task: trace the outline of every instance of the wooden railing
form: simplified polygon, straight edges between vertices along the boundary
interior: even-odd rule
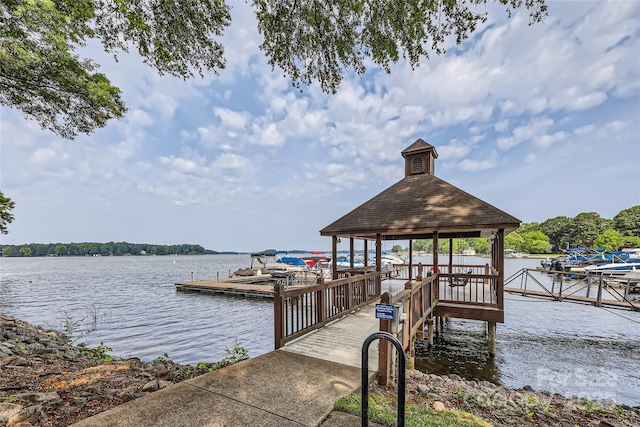
[[[309,286],[285,288],[283,284],[275,284],[274,305],[274,327],[275,349],[281,348],[286,343],[318,328],[350,311],[361,307],[380,297],[380,273],[374,271],[356,275],[345,273],[345,277],[325,283],[322,277],[318,279],[319,283]]]
[[[398,330],[394,330],[394,322],[387,320],[380,320],[380,331],[389,332],[398,336],[405,350],[413,349],[411,342],[417,338],[424,339],[424,328],[429,322],[437,303],[438,281],[436,275],[423,278],[419,276],[417,281],[405,283],[405,290],[393,296],[388,293],[382,294],[381,303],[386,304],[394,304],[402,306],[401,312],[406,316],[406,321],[402,326],[402,332],[398,335]],[[391,356],[391,349],[388,343],[381,341],[379,345],[378,380],[381,385],[386,385],[391,380],[393,363]]]
[[[439,264],[437,273],[442,274],[450,274],[457,275],[469,272],[470,268],[472,270],[472,274],[483,274],[487,275],[491,274],[491,267],[487,264],[477,265],[457,264],[453,264],[449,272],[449,264]],[[423,264],[419,263],[411,266],[411,276],[412,280],[416,280],[417,277],[424,277],[435,272],[433,264]],[[398,279],[405,280],[409,280],[409,264],[399,264],[392,267],[392,277]]]
[[[442,301],[471,303],[489,305],[499,305],[499,293],[497,289],[498,275],[488,264],[480,265],[453,264],[450,269],[448,264],[438,266],[438,271],[434,272],[433,264],[419,264],[412,267],[412,278],[425,277],[437,273],[438,279],[438,291],[436,298]],[[399,265],[400,274],[407,274],[406,278],[401,276],[402,279],[408,279],[408,265]]]
[[[460,274],[456,275],[446,274],[438,274],[439,291],[438,296],[440,301],[469,303],[487,305],[493,305],[498,306],[500,293],[497,291],[498,275],[474,274]]]

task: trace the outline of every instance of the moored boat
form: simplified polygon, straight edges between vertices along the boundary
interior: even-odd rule
[[[336,259],[336,264],[338,268],[350,268],[351,266],[351,261],[350,257],[346,256],[343,256]],[[360,268],[365,267],[364,263],[358,259],[354,259],[353,262],[353,268]]]
[[[586,266],[584,267],[584,271],[588,273],[594,274],[611,275],[623,275],[632,271],[640,270],[640,259],[638,260],[629,260],[625,262],[603,263]]]

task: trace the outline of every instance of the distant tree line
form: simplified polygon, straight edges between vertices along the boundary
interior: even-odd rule
[[[615,251],[624,248],[640,248],[640,205],[620,211],[613,219],[607,219],[594,212],[581,213],[572,218],[564,216],[555,217],[542,222],[523,223],[519,228],[505,237],[505,248],[510,248],[518,252],[527,253],[557,253],[564,249],[575,247],[603,248],[609,251]],[[459,253],[468,248],[474,248],[477,254],[488,254],[490,250],[490,244],[487,239],[479,238],[453,239],[454,253]],[[416,240],[412,246],[414,251],[433,252],[433,243],[429,240]],[[449,253],[449,239],[439,241],[439,253]],[[397,252],[403,250],[400,245],[395,245],[392,251]]]
[[[202,246],[189,244],[169,245],[140,244],[123,242],[111,242],[105,243],[85,242],[83,243],[60,243],[12,245],[0,245],[2,256],[13,257],[69,256],[113,256],[136,255],[201,255],[207,253],[213,253],[213,251],[206,251]]]

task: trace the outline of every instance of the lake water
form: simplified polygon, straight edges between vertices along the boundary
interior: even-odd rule
[[[77,340],[94,347],[103,342],[119,356],[149,360],[167,354],[176,362],[193,364],[221,360],[236,342],[246,348],[253,357],[273,350],[273,301],[193,293],[176,292],[174,283],[182,281],[227,277],[228,273],[249,264],[249,255],[210,255],[206,256],[20,258],[0,258],[0,312],[36,324],[60,330],[66,318],[81,323],[77,330],[90,329],[93,318],[97,319],[96,330]],[[487,354],[483,323],[454,319],[437,340],[434,349],[418,348],[416,367],[426,372],[456,373],[462,376],[480,378],[515,387],[530,385],[534,388],[595,399],[610,398],[621,404],[640,407],[640,313],[599,308],[566,302],[562,303],[505,295],[505,322],[497,327],[497,356],[492,360]],[[538,260],[508,259],[505,268],[506,277],[524,267],[536,267]],[[466,258],[467,263],[485,264],[486,259]]]

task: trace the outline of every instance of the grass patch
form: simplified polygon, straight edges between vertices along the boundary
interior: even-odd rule
[[[607,414],[611,412],[611,411],[605,408],[601,405],[596,402],[583,398],[578,405],[574,405],[575,408],[585,413],[590,414],[594,413],[597,414]]]
[[[484,421],[471,414],[459,411],[452,410],[436,412],[425,406],[414,404],[408,404],[405,409],[405,427],[491,427],[491,424]],[[369,420],[381,424],[392,426],[396,425],[397,417],[397,412],[392,405],[383,395],[374,392],[369,394]],[[337,401],[334,408],[338,410],[359,416],[361,415],[361,395],[357,394],[352,394]]]

